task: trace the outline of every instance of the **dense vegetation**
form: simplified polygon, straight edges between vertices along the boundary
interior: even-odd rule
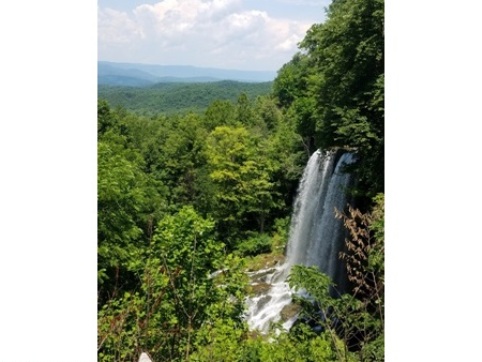
[[[130,111],[143,115],[156,115],[160,113],[169,114],[187,113],[191,111],[199,113],[203,111],[215,100],[224,100],[235,101],[240,93],[245,93],[250,99],[254,99],[258,96],[271,93],[272,82],[252,83],[248,83],[232,81],[218,81],[216,82],[194,83],[179,83],[167,82],[143,87],[125,86],[99,85],[98,90],[98,95],[100,99],[105,99],[113,106],[121,106]]]
[[[98,352],[100,361],[134,361],[145,350],[156,361],[383,361],[384,316],[383,149],[383,0],[335,0],[330,7],[327,22],[312,26],[301,45],[301,51],[279,71],[271,94],[255,97],[239,91],[234,101],[221,98],[209,102],[203,112],[151,113],[147,116],[114,106],[104,99],[98,102]],[[335,299],[328,292],[331,280],[313,268],[295,267],[290,278],[292,288],[305,288],[316,301],[298,300],[303,318],[323,327],[321,333],[300,322],[287,333],[259,336],[249,331],[242,317],[244,299],[250,291],[245,270],[254,267],[263,255],[282,253],[294,194],[306,159],[317,148],[345,147],[355,151],[360,159],[352,170],[359,179],[353,192],[358,203],[347,210],[339,210],[334,217],[342,218],[349,232],[346,251],[339,256],[346,266],[351,292]]]

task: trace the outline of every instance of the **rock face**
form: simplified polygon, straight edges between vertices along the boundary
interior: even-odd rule
[[[264,282],[260,282],[260,283],[251,284],[251,286],[252,290],[255,295],[263,294],[267,292],[268,292],[272,285]]]
[[[147,353],[143,352],[141,354],[138,362],[153,362]]]
[[[280,313],[282,321],[287,321],[296,316],[301,310],[302,309],[300,305],[292,303],[291,303],[283,307],[283,308]]]

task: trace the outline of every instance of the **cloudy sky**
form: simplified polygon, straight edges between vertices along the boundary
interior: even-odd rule
[[[322,22],[325,18],[325,9],[332,0],[98,0],[98,58],[105,61],[126,62],[172,65],[187,65],[248,70],[277,70],[292,57],[297,50],[297,45],[312,24]]]

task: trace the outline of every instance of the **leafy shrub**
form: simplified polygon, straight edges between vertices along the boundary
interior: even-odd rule
[[[267,253],[271,252],[272,246],[272,242],[271,237],[267,234],[257,234],[239,243],[237,250],[244,256],[252,256],[263,253]]]

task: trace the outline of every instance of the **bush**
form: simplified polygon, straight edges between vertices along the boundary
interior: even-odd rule
[[[252,256],[263,253],[267,253],[271,252],[272,248],[272,242],[271,237],[267,234],[257,234],[252,236],[245,240],[239,243],[238,248],[238,252],[243,256]]]

